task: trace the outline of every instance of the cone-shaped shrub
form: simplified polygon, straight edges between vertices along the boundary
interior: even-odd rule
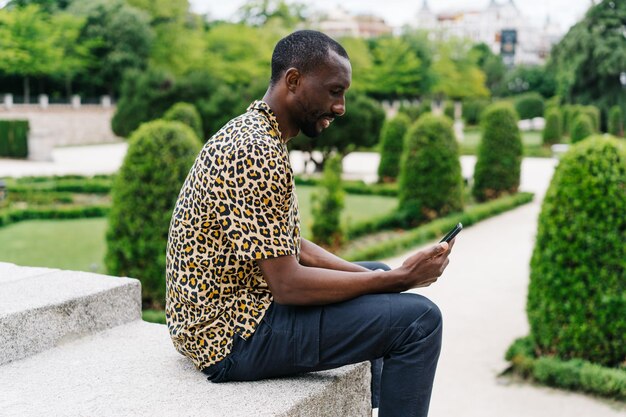
[[[520,181],[522,150],[521,134],[518,127],[516,114],[513,108],[507,103],[496,103],[489,106],[485,111],[482,118],[482,139],[477,152],[477,160],[474,171],[474,178],[473,195],[479,201],[494,199],[504,194],[512,194],[517,192]]]
[[[581,107],[580,113],[588,115],[592,123],[593,132],[600,132],[600,111],[597,107],[592,105],[582,106]]]
[[[202,139],[203,133],[201,116],[196,108],[193,104],[182,102],[180,102],[175,104],[167,110],[163,117],[164,120],[181,122],[192,128],[192,129],[200,139]]]
[[[378,170],[378,174],[379,182],[392,182],[396,180],[399,174],[400,164],[403,148],[404,138],[410,125],[410,120],[408,116],[402,113],[398,113],[396,117],[385,122],[381,134],[381,155]]]
[[[561,130],[562,126],[561,113],[557,108],[552,108],[547,111],[546,118],[546,122],[545,127],[543,133],[543,144],[549,145],[552,144],[559,143],[563,134]]]
[[[588,137],[593,134],[593,123],[590,116],[586,114],[582,113],[577,115],[573,122],[571,129],[570,135],[570,139],[571,143],[575,143],[580,141]]]
[[[328,159],[325,164],[323,177],[320,190],[312,196],[312,215],[313,219],[312,232],[313,241],[323,246],[330,248],[335,248],[339,246],[343,239],[343,235],[341,225],[341,213],[344,206],[344,193],[341,182],[342,164],[341,156],[337,155]]]
[[[141,281],[143,303],[145,307],[162,307],[164,303],[165,287],[165,254],[169,223],[178,194],[200,148],[201,144],[194,132],[187,126],[179,122],[156,120],[142,125],[130,136],[127,154],[112,186],[112,203],[107,234],[107,250],[105,262],[110,275],[135,277]]]
[[[615,136],[620,137],[624,137],[624,125],[622,113],[620,106],[617,105],[610,108],[608,119],[608,133]]]
[[[534,92],[530,92],[521,95],[516,98],[515,103],[515,109],[518,114],[520,119],[531,119],[537,117],[541,117],[544,113],[544,100],[542,96],[538,93]]]
[[[545,197],[539,219],[536,242],[531,261],[531,276],[528,298],[527,311],[536,350],[543,355],[556,355],[562,359],[581,358],[607,366],[617,366],[626,360],[626,256],[626,148],[623,142],[610,137],[595,136],[573,146],[561,159]]]
[[[410,128],[406,135],[399,179],[399,210],[409,223],[415,224],[451,213],[462,210],[462,178],[458,147],[452,127],[452,121],[444,116],[438,116],[428,113],[420,117],[416,123]]]

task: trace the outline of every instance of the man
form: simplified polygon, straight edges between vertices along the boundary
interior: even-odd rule
[[[176,349],[191,359],[213,382],[253,380],[333,368],[352,363],[383,358],[380,394],[379,416],[426,416],[441,342],[441,317],[438,308],[424,297],[400,292],[435,282],[448,264],[451,245],[444,243],[433,246],[410,257],[397,269],[386,271],[347,262],[300,237],[298,207],[286,143],[301,131],[308,136],[317,136],[345,111],[345,93],[351,82],[351,66],[346,51],[336,42],[319,31],[298,31],[279,41],[273,53],[271,82],[263,100],[254,102],[246,113],[230,121],[206,143],[195,162],[181,191],[171,222],[167,252],[167,290],[166,311],[168,327]]]

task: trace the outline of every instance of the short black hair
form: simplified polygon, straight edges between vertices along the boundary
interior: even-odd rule
[[[298,69],[301,73],[306,73],[321,63],[325,62],[331,50],[344,58],[349,59],[347,52],[339,43],[327,35],[321,32],[312,30],[301,30],[292,33],[279,41],[276,45],[272,55],[270,84],[274,85],[287,70],[292,67]]]

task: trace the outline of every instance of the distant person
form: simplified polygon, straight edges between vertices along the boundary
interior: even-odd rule
[[[391,270],[383,264],[369,263],[362,265],[347,262],[301,237],[297,198],[286,143],[300,132],[314,138],[346,112],[345,93],[351,85],[351,65],[345,49],[334,40],[320,32],[305,30],[292,33],[278,42],[272,56],[270,85],[262,100],[253,102],[245,113],[231,120],[205,144],[183,186],[171,220],[167,253],[166,321],[176,350],[186,356],[214,382],[255,380],[329,369],[368,360],[383,366],[374,366],[373,406],[379,406],[379,416],[426,416],[441,343],[442,323],[439,308],[425,297],[403,291],[432,284],[444,271],[453,242],[435,245],[408,258],[401,267]]]

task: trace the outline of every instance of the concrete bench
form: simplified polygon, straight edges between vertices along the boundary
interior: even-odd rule
[[[293,377],[254,382],[212,384],[189,361],[174,350],[165,326],[142,321],[140,288],[138,280],[87,273],[22,267],[0,262],[0,414],[10,416],[185,416],[189,415],[216,416],[370,416],[369,363],[363,363],[332,370]]]

